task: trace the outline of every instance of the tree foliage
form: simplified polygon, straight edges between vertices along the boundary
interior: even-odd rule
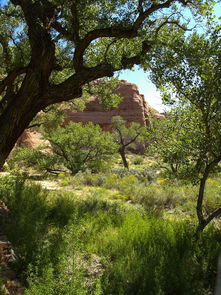
[[[158,157],[159,162],[162,168],[166,168],[169,175],[173,177],[177,177],[181,179],[187,179],[194,183],[197,183],[202,172],[206,164],[201,156],[205,151],[205,145],[204,128],[200,114],[194,106],[178,106],[173,108],[165,114],[165,119],[161,120],[154,119],[151,123],[151,130],[149,138],[150,145],[149,148],[149,153],[155,153]]]
[[[152,79],[163,92],[165,100],[171,104],[178,104],[178,112],[175,117],[173,113],[169,124],[172,125],[172,130],[164,128],[164,132],[170,138],[162,144],[165,144],[164,150],[168,156],[167,160],[171,163],[175,160],[178,154],[180,163],[184,169],[186,176],[194,182],[198,179],[199,185],[199,191],[197,205],[197,214],[199,222],[198,230],[202,230],[213,218],[220,216],[221,212],[221,207],[208,214],[203,209],[203,203],[206,180],[210,174],[216,170],[218,165],[221,160],[221,105],[220,101],[221,87],[221,75],[220,59],[221,57],[219,32],[213,31],[209,37],[194,35],[189,37],[187,41],[179,39],[174,42],[174,47],[167,49],[166,48],[157,50],[152,58]]]
[[[13,151],[12,156],[9,161],[9,165],[13,168],[18,164],[24,167],[33,167],[40,171],[43,171],[57,174],[67,168],[72,174],[89,169],[93,171],[98,171],[103,168],[107,167],[112,156],[117,150],[117,146],[114,142],[113,137],[109,132],[104,132],[99,126],[92,123],[88,123],[86,124],[70,122],[66,127],[58,126],[55,128],[44,128],[43,134],[43,138],[45,141],[45,145],[41,146],[35,150],[28,148],[17,148]]]
[[[116,151],[117,147],[113,140],[112,136],[110,133],[102,131],[99,125],[95,125],[92,123],[87,123],[85,126],[81,123],[77,123],[71,122],[65,127],[59,127],[52,132],[46,133],[44,137],[50,142],[51,149],[53,153],[57,156],[57,162],[62,164],[70,170],[72,174],[76,174],[77,172],[87,170],[85,169],[99,170],[105,162],[109,160],[111,155]]]
[[[102,77],[113,77],[114,73],[122,69],[130,69],[137,64],[145,64],[146,54],[152,50],[154,46],[163,40],[165,43],[163,28],[184,30],[187,25],[181,15],[184,8],[190,8],[194,15],[211,13],[214,1],[196,0],[114,0],[108,1],[104,0],[98,1],[87,0],[83,1],[69,0],[12,0],[0,8],[0,27],[1,31],[0,46],[0,59],[1,65],[0,76],[0,93],[1,97],[0,104],[0,165],[2,165],[18,138],[36,114],[41,110],[52,104],[70,100],[82,96],[92,82]]]

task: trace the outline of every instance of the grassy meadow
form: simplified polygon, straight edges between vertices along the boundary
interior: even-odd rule
[[[197,193],[197,187],[185,182],[166,178],[164,171],[156,166],[155,161],[141,156],[129,155],[131,167],[129,171],[122,168],[118,162],[112,170],[100,173],[81,172],[73,176],[65,173],[41,179],[41,175],[16,175],[11,173],[0,178],[1,199],[8,207],[10,211],[9,218],[1,220],[17,255],[17,261],[12,267],[19,275],[19,279],[26,288],[25,295],[55,295],[62,294],[79,295],[83,294],[104,295],[204,295],[214,294],[218,257],[221,250],[221,242],[220,221],[216,220],[208,226],[197,241],[194,237],[197,222],[195,210]],[[216,175],[208,180],[205,208],[210,210],[218,206],[221,184],[221,176]]]

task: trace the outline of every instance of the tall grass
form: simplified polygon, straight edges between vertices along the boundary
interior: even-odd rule
[[[18,259],[16,267],[27,288],[26,295],[38,295],[42,294],[51,295],[84,295],[88,294],[97,295],[106,294],[111,295],[204,295],[213,290],[216,273],[217,258],[221,249],[221,232],[210,225],[197,243],[193,239],[194,226],[190,221],[170,220],[148,214],[143,210],[132,205],[128,206],[122,202],[112,202],[101,199],[94,194],[93,198],[80,200],[73,192],[66,193],[58,192],[50,193],[33,184],[25,185],[23,181],[13,179],[0,183],[0,192],[8,191],[3,200],[8,204],[12,217],[7,226],[7,233],[15,248]]]

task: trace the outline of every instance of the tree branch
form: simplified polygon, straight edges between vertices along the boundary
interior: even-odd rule
[[[221,214],[221,208],[218,208],[211,213],[209,215],[205,220],[206,224],[210,224],[208,223],[213,220],[215,218],[219,217]]]
[[[134,24],[134,28],[137,29],[143,24],[144,20],[148,18],[149,16],[155,12],[164,8],[169,8],[173,2],[178,2],[184,5],[188,5],[187,4],[192,2],[191,0],[187,1],[183,0],[176,0],[178,1],[171,0],[167,0],[166,2],[159,4],[154,4],[154,3],[145,11],[141,13],[140,14],[136,20]]]
[[[1,82],[0,80],[0,94],[4,91],[7,86],[13,83],[16,78],[20,75],[26,73],[27,69],[27,67],[23,67],[23,68],[16,69],[10,72],[9,73]]]
[[[87,83],[105,77],[112,77],[116,71],[123,69],[127,69],[132,67],[136,64],[140,64],[141,61],[145,53],[149,51],[152,47],[152,45],[144,40],[142,51],[138,54],[132,57],[126,58],[128,57],[123,57],[121,61],[122,65],[118,68],[114,68],[114,66],[108,63],[103,63],[94,67],[88,68],[83,68],[78,72],[74,74],[62,83],[55,85],[51,85],[48,89],[44,96],[42,96],[42,101],[45,107],[53,103],[57,103],[62,101],[66,101],[82,96],[82,91],[81,87]]]
[[[136,140],[140,135],[142,133],[138,133],[135,137],[125,144],[124,147],[126,147],[136,141]]]
[[[72,34],[57,21],[53,21],[51,25],[52,27],[66,39],[69,41],[74,41],[74,37],[73,34]]]
[[[75,70],[78,71],[83,67],[83,55],[86,49],[90,44],[93,41],[99,38],[105,37],[109,37],[109,38],[113,37],[120,38],[124,38],[131,39],[138,36],[137,30],[134,30],[134,28],[127,29],[123,29],[115,26],[115,27],[96,29],[86,34],[86,35],[80,42],[76,48],[74,57],[73,61]]]

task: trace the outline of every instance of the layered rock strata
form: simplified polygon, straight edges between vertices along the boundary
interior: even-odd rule
[[[105,110],[99,102],[98,97],[92,97],[91,101],[86,104],[84,111],[74,112],[66,110],[68,115],[66,123],[71,121],[76,122],[84,122],[82,123],[92,122],[101,126],[103,130],[111,130],[111,121],[113,116],[120,116],[128,123],[135,122],[139,123],[143,126],[147,126],[149,123],[149,118],[152,117],[161,118],[164,116],[150,106],[145,100],[144,95],[140,94],[137,86],[124,80],[120,80],[121,84],[115,92],[120,95],[123,99],[119,106],[110,110]],[[17,142],[17,146],[23,146],[33,148],[37,146],[42,143],[40,134],[37,132],[31,132],[30,130],[26,130]]]

